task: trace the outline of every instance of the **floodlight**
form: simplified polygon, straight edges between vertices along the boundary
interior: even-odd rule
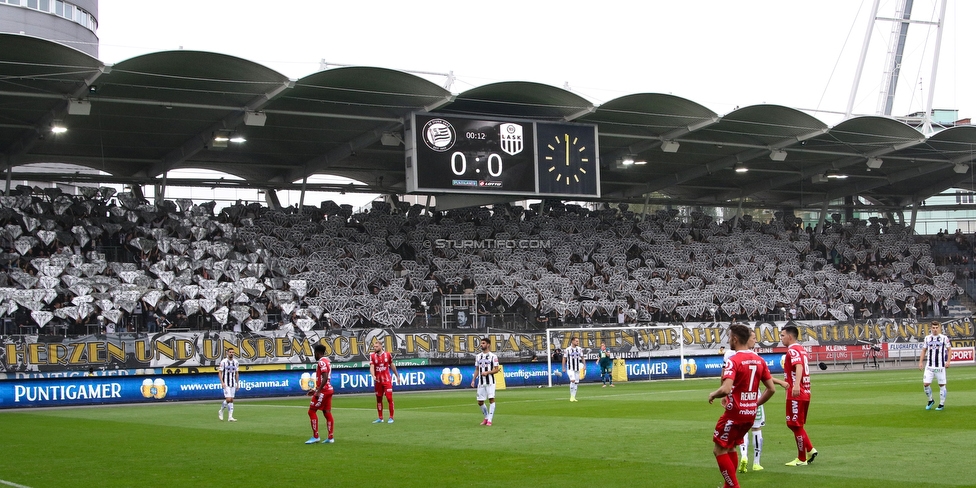
[[[227,133],[220,132],[214,135],[210,148],[215,149],[222,149],[227,147],[230,138]]]

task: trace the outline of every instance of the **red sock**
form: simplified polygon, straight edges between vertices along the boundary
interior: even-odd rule
[[[731,459],[734,466],[738,466],[738,448],[737,448],[731,452],[728,453],[728,455]]]
[[[725,482],[724,487],[738,487],[736,476],[737,460],[733,460],[732,453],[726,453],[716,457],[720,472]]]
[[[800,426],[789,426],[794,435],[798,452],[797,458],[801,461],[806,461],[806,446],[809,442],[806,437],[805,430]]]
[[[383,410],[382,395],[377,395],[376,398],[377,402],[377,406],[378,418],[381,419],[383,418]]]
[[[333,438],[333,432],[334,422],[333,417],[330,411],[325,412],[326,423],[327,421],[328,438],[331,439]]]
[[[314,439],[319,437],[318,432],[318,422],[317,411],[314,409],[309,409],[308,412]]]
[[[804,438],[804,449],[807,453],[813,450],[813,447],[808,435],[805,431],[805,428],[801,430]]]
[[[387,401],[389,405],[389,417],[390,419],[394,418],[394,411],[393,392],[391,391],[387,391],[386,394]]]

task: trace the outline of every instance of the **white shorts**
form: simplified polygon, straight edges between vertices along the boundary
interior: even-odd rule
[[[752,429],[761,429],[765,425],[765,421],[764,406],[759,406],[757,409],[757,413],[753,423]]]
[[[933,377],[940,386],[946,384],[946,368],[942,367],[925,367],[923,375],[923,383],[929,384],[933,382]]]
[[[225,387],[226,388],[223,388],[224,399],[229,398],[233,399],[234,398],[236,393],[237,387]]]
[[[484,384],[482,385],[478,385],[477,390],[477,401],[481,402],[486,400],[495,398],[495,394],[496,384]]]
[[[567,375],[570,382],[579,382],[580,378],[580,372],[577,370],[567,369],[569,370],[566,370]]]

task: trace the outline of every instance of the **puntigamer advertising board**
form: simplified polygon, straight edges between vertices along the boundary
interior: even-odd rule
[[[0,380],[0,409],[37,407],[135,403],[151,403],[164,401],[219,400],[223,395],[218,374],[200,374],[105,376]],[[623,368],[614,375],[619,380],[677,379],[683,377],[718,377],[721,372],[723,361],[721,355],[686,359],[683,363],[679,358],[649,358],[617,361],[617,367]],[[314,371],[280,370],[242,373],[237,399],[300,396],[314,387]],[[469,388],[474,370],[473,364],[453,366],[402,366],[394,378],[395,389],[403,391],[463,389]],[[549,384],[550,371],[546,362],[503,364],[504,385],[508,387],[544,386]],[[336,394],[373,393],[374,382],[368,368],[333,370],[330,379]],[[762,354],[772,373],[782,373],[781,354]],[[588,361],[582,381],[599,381],[600,371],[596,361]],[[553,386],[567,383],[566,376],[559,370],[561,365],[552,365]]]

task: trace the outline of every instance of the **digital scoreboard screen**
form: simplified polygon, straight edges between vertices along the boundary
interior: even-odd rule
[[[425,163],[418,168],[417,181],[418,188],[441,190],[468,191],[474,190],[495,193],[535,193],[534,170],[534,136],[532,123],[442,117],[433,115],[417,115],[415,125],[417,161]]]
[[[406,176],[408,192],[500,194],[533,196],[599,196],[599,166],[596,127],[591,125],[540,122],[517,119],[485,118],[416,113],[411,118],[406,139]]]

